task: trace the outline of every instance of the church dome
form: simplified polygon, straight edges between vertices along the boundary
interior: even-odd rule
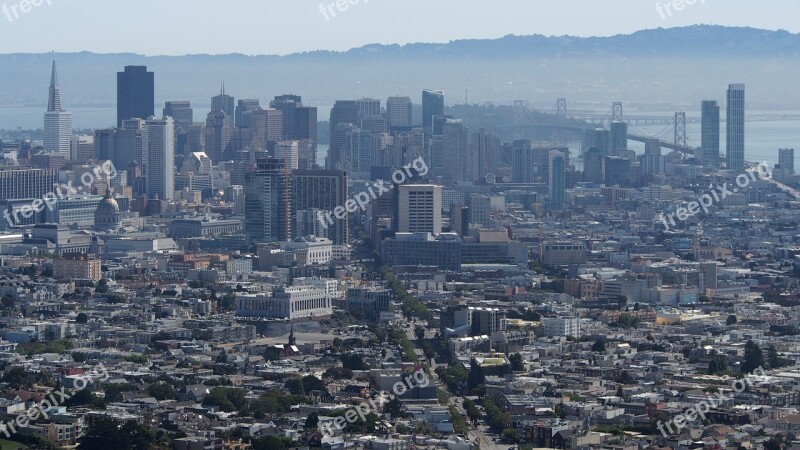
[[[95,229],[100,230],[109,230],[117,227],[121,223],[120,209],[119,205],[115,199],[111,197],[110,189],[99,203],[95,213]]]

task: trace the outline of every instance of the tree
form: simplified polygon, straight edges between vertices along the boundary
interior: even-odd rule
[[[733,325],[737,324],[738,320],[737,316],[735,315],[729,315],[726,321],[726,325],[730,326]]]
[[[606,352],[605,340],[601,339],[597,339],[593,345],[591,349],[592,352],[597,352],[601,353]]]
[[[404,417],[403,404],[397,397],[393,397],[390,401],[385,404],[383,412],[386,414],[390,414],[392,418],[400,418]]]
[[[744,360],[741,365],[741,373],[750,373],[759,368],[763,368],[765,365],[765,361],[763,353],[760,347],[753,341],[749,340],[745,346],[745,351]]]
[[[124,449],[129,450],[148,450],[157,443],[157,436],[147,425],[141,424],[133,420],[124,422],[102,416],[92,420],[86,433],[80,440],[80,448],[90,450]]]
[[[353,379],[353,371],[349,369],[341,367],[333,367],[328,369],[327,369],[323,376],[332,378],[337,380],[348,379]]]
[[[80,324],[84,324],[88,323],[88,315],[82,312],[76,316],[76,323]]]
[[[177,393],[174,388],[170,385],[162,382],[163,383],[155,383],[148,386],[147,391],[149,395],[155,398],[160,401],[167,400],[173,400],[177,398]]]
[[[767,352],[767,358],[769,365],[770,369],[775,369],[788,366],[794,364],[790,360],[780,357],[774,345],[769,345]]]
[[[319,422],[319,418],[317,413],[315,412],[310,414],[309,414],[305,422],[304,429],[308,430],[317,428]]]
[[[729,369],[726,357],[724,355],[715,354],[709,363],[708,374],[713,375],[729,370]]]
[[[471,363],[468,381],[468,388],[470,391],[475,388],[485,383],[485,377],[482,369],[480,365],[474,358]]]
[[[7,295],[2,297],[2,300],[0,300],[0,303],[4,309],[15,309],[16,307],[16,300],[12,297]]]
[[[414,332],[417,339],[417,340],[421,341],[425,339],[425,334],[426,332],[424,327],[418,325],[417,327],[416,325]]]
[[[350,354],[341,355],[342,364],[343,368],[349,369],[355,371],[365,370],[369,370],[369,366],[365,363],[360,355]]]
[[[512,371],[516,372],[520,372],[525,370],[525,366],[524,361],[520,353],[513,353],[509,358],[512,367]]]
[[[203,403],[204,406],[216,406],[225,412],[230,412],[242,409],[246,404],[244,393],[242,390],[234,388],[224,387],[219,387],[214,389],[204,398]]]
[[[102,279],[98,281],[95,287],[95,292],[103,294],[108,293],[108,283],[106,279],[102,277]]]
[[[14,389],[20,389],[31,385],[31,383],[28,379],[28,375],[24,368],[20,367],[13,367],[13,368],[6,370],[2,378],[2,382],[7,383]]]

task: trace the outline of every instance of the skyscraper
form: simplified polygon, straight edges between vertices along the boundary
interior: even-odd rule
[[[249,241],[255,243],[288,241],[291,237],[291,214],[290,179],[289,172],[281,159],[268,158],[258,160],[255,165],[245,174],[245,233]]]
[[[730,84],[727,93],[727,148],[726,153],[728,170],[734,170],[739,171],[745,168],[745,84]]]
[[[648,175],[661,174],[665,173],[665,159],[661,152],[661,143],[656,139],[648,139],[645,143],[645,153],[642,158],[642,175]]]
[[[145,121],[143,141],[144,147],[143,152],[147,159],[146,172],[146,191],[149,198],[158,198],[164,200],[174,200],[175,180],[174,148],[175,144],[174,121],[170,116],[162,119],[151,118]]]
[[[235,111],[235,126],[241,128],[251,127],[252,119],[252,111],[260,109],[260,101],[257,99],[239,99]]]
[[[410,97],[389,97],[386,104],[386,108],[387,120],[389,127],[408,127],[412,125],[412,102]]]
[[[283,132],[284,128],[283,126],[284,120],[283,113],[277,109],[270,108],[251,111],[251,140],[250,144],[253,149],[258,150],[274,150],[275,144],[285,138]]]
[[[229,115],[223,110],[213,110],[208,113],[206,124],[206,135],[205,139],[206,145],[206,153],[216,165],[230,156],[230,145],[234,130],[234,124],[233,117]]]
[[[469,131],[462,120],[458,119],[447,119],[443,126],[443,139],[442,160],[444,169],[443,174],[445,178],[452,182],[473,181],[468,179],[468,161],[469,139]]]
[[[48,108],[44,115],[44,147],[47,152],[54,152],[63,155],[68,159],[70,155],[70,144],[72,136],[72,114],[63,110],[61,102],[60,90],[55,61],[53,61],[49,91],[48,102]]]
[[[426,142],[426,147],[428,140],[432,138],[433,121],[433,117],[439,115],[444,115],[444,91],[436,90],[424,90],[422,94],[422,111],[423,126]]]
[[[535,177],[534,168],[534,153],[529,140],[515,140],[512,145],[512,182],[529,184],[534,182]]]
[[[562,151],[556,150],[552,150],[549,154],[549,185],[550,203],[553,208],[561,208],[565,202],[565,184],[566,162],[566,156]]]
[[[795,175],[795,169],[794,165],[795,161],[795,154],[794,149],[779,149],[779,168],[783,174],[790,177]]]
[[[398,232],[440,234],[442,229],[442,186],[430,185],[400,185],[399,190]]]
[[[381,101],[378,99],[363,98],[355,101],[358,107],[359,113],[359,119],[363,118],[367,116],[375,116],[381,114]]]
[[[334,211],[339,205],[344,205],[348,197],[348,184],[346,172],[334,170],[297,170],[292,172],[292,193],[293,223],[296,223],[297,216],[305,211]],[[334,245],[346,245],[349,239],[348,226],[348,219],[336,220],[321,232],[324,236],[333,241]],[[298,233],[294,233],[294,238],[301,237]],[[317,217],[313,215],[315,222]]]
[[[134,118],[145,119],[154,116],[155,112],[154,85],[154,72],[148,72],[146,66],[126,66],[123,72],[118,72],[117,77],[117,127],[121,129],[123,120]]]
[[[163,111],[163,117],[172,117],[175,123],[176,129],[180,127],[181,129],[186,130],[193,124],[193,110],[189,100],[179,100],[177,101],[166,101]]]
[[[230,116],[232,121],[236,120],[235,119],[235,98],[225,93],[225,88],[224,83],[222,83],[219,95],[212,97],[211,102],[211,112],[221,110],[226,112]]]
[[[616,121],[611,123],[610,136],[610,152],[615,154],[621,151],[624,151],[628,149],[628,124],[625,122]]]
[[[715,168],[719,168],[720,143],[720,109],[718,103],[712,100],[707,100],[702,102],[701,107],[701,138],[702,160],[703,165]]]
[[[348,169],[343,165],[350,151],[350,146],[342,147],[341,142],[337,142],[336,134],[340,132],[340,125],[350,124],[356,128],[359,124],[359,107],[356,101],[348,101],[340,100],[335,103],[330,114],[330,147],[329,154],[326,165],[328,169]]]

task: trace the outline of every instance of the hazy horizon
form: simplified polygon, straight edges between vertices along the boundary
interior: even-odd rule
[[[628,34],[643,30],[707,24],[800,32],[793,13],[774,15],[764,4],[744,1],[697,0],[679,10],[665,7],[672,1],[648,2],[629,0],[602,3],[577,0],[548,3],[513,0],[486,2],[446,0],[435,1],[411,0],[390,2],[374,0],[350,0],[346,10],[337,10],[333,1],[293,0],[244,0],[222,7],[212,0],[176,0],[166,3],[149,0],[139,0],[137,8],[125,10],[122,17],[117,3],[97,0],[48,0],[23,12],[16,0],[5,0],[0,18],[0,53],[67,53],[87,51],[97,53],[134,53],[146,56],[177,56],[199,54],[281,55],[322,50],[344,51],[370,44],[444,43],[466,39],[494,39],[509,35],[600,37]],[[54,45],[52,35],[59,37]],[[180,20],[190,15],[192,20]]]

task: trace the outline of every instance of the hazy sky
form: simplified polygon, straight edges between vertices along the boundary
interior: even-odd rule
[[[681,26],[702,23],[800,31],[797,19],[800,6],[796,0],[696,0],[681,11],[662,9],[660,14],[655,7],[685,0],[481,0],[338,0],[353,3],[341,12],[334,6],[335,18],[329,11],[327,19],[320,11],[320,5],[335,5],[336,0],[159,0],[0,0],[0,48],[0,53],[31,52],[132,52],[150,55],[175,55],[191,53],[209,53],[282,54],[320,49],[343,50],[371,43],[445,42],[465,38],[494,38],[509,34],[575,35],[579,36],[623,34],[649,28]],[[23,13],[19,8],[23,1],[42,3]]]

